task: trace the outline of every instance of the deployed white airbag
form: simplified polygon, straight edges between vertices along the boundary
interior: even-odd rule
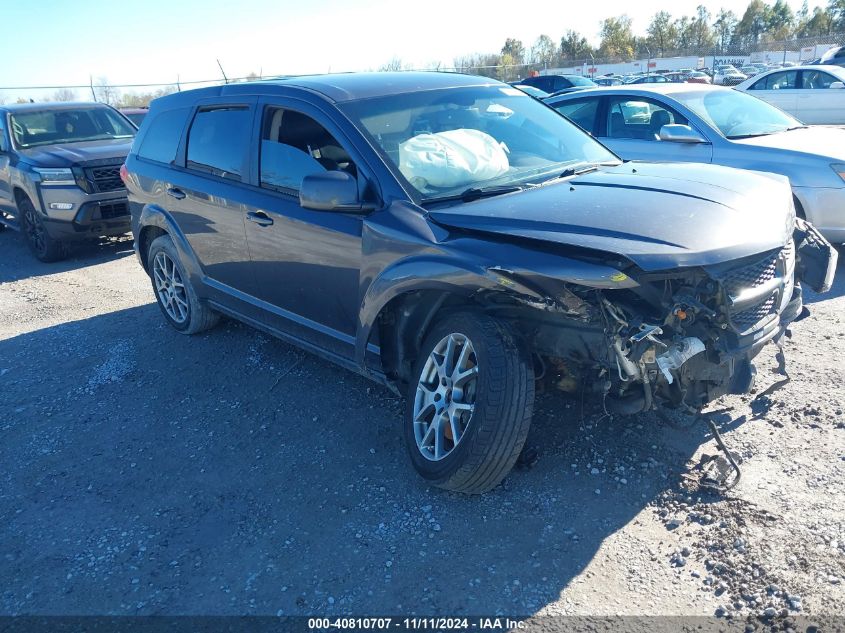
[[[509,164],[505,148],[487,133],[474,129],[458,129],[443,132],[418,134],[399,145],[400,172],[417,188],[423,190],[431,187],[442,188],[457,187],[491,179],[508,172]]]

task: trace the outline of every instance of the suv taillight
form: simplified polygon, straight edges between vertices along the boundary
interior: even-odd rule
[[[128,171],[126,166],[125,163],[121,165],[119,172],[120,177],[124,184],[128,184]]]

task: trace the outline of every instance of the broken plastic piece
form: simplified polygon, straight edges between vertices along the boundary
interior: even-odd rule
[[[657,357],[657,364],[669,384],[672,384],[674,380],[671,370],[678,369],[688,360],[695,355],[704,351],[705,347],[704,343],[699,339],[695,337],[686,337],[679,342],[673,345],[665,352]]]

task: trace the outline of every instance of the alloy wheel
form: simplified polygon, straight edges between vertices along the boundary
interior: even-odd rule
[[[155,254],[153,265],[153,273],[156,290],[159,300],[167,313],[176,323],[181,324],[187,320],[189,315],[189,306],[187,292],[181,275],[174,261],[163,251]]]
[[[459,333],[451,333],[440,340],[431,352],[424,365],[416,389],[413,413],[414,433],[418,450],[428,460],[439,461],[451,454],[463,439],[473,414],[478,380],[478,362],[474,348],[469,338]]]
[[[38,253],[44,253],[46,249],[46,242],[47,238],[43,224],[36,210],[32,205],[28,205],[25,211],[25,233],[27,238],[34,250]]]

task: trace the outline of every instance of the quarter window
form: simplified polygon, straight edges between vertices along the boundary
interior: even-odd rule
[[[163,112],[157,115],[151,122],[141,142],[138,152],[140,158],[168,164],[174,161],[179,143],[181,138],[188,112],[187,107]]]
[[[311,117],[293,110],[270,107],[265,111],[260,152],[260,181],[262,187],[292,191],[298,191],[305,176],[333,170],[341,170],[357,176],[356,167],[349,155],[331,133]]]
[[[202,170],[216,175],[235,180],[241,180],[245,158],[251,135],[250,128],[251,121],[250,110],[245,106],[223,107],[202,109],[198,111],[194,119],[189,133],[187,149],[187,159],[188,167]]]

